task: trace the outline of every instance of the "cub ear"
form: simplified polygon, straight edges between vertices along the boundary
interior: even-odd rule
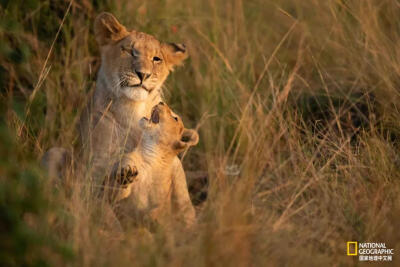
[[[183,61],[188,57],[187,47],[183,44],[169,43],[162,43],[161,48],[164,59],[167,65],[170,70],[173,70],[173,67],[178,65],[182,65]]]
[[[99,14],[95,20],[94,27],[95,36],[97,41],[100,46],[103,46],[120,40],[129,34],[124,26],[118,22],[118,21],[112,14],[107,12],[102,12],[104,13]]]
[[[176,141],[173,146],[175,147],[173,148],[179,152],[180,152],[191,146],[193,146],[197,144],[199,140],[199,138],[198,134],[195,130],[189,129],[184,129],[184,130],[181,136],[180,140]]]

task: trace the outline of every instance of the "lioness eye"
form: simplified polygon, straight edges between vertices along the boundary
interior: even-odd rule
[[[178,118],[177,117],[173,117],[175,121],[178,121]]]
[[[129,49],[125,48],[127,47],[121,46],[121,51],[129,53]]]
[[[137,57],[139,54],[137,50],[133,49],[131,50],[131,54],[133,57]]]
[[[153,57],[153,61],[158,62],[162,61],[161,60],[161,58],[157,57]]]

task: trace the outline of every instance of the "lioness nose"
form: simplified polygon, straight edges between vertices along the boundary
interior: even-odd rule
[[[143,72],[137,71],[135,71],[141,82],[145,81],[150,75],[151,74]]]

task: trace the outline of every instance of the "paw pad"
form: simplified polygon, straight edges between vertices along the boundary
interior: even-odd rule
[[[122,185],[126,185],[131,183],[134,181],[138,174],[136,167],[133,167],[129,165],[128,166],[122,167],[120,170],[120,174],[117,178],[119,183]]]

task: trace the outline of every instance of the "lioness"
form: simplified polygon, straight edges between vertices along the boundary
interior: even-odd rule
[[[142,118],[140,124],[143,131],[142,137],[136,149],[130,153],[125,154],[120,163],[116,165],[114,170],[115,176],[111,178],[118,182],[123,182],[118,195],[114,194],[114,200],[118,201],[124,199],[117,204],[119,216],[140,220],[146,218],[157,222],[168,220],[171,216],[183,221],[188,227],[194,222],[195,216],[194,209],[190,200],[186,184],[174,179],[174,169],[173,162],[178,154],[190,146],[196,145],[199,139],[196,131],[184,128],[183,123],[179,116],[173,113],[168,106],[161,102],[153,108],[150,119]],[[175,207],[180,207],[180,211],[176,212]],[[111,180],[111,184],[117,184]]]
[[[141,130],[138,123],[142,117],[148,117],[153,106],[162,101],[161,86],[174,66],[181,64],[183,60],[187,58],[187,52],[184,45],[160,42],[153,36],[133,30],[129,32],[111,13],[102,13],[96,18],[94,26],[95,36],[101,51],[101,65],[98,73],[95,92],[92,100],[81,117],[79,130],[84,147],[84,153],[91,171],[91,176],[100,185],[105,174],[110,173],[113,163],[121,159],[124,153],[130,152],[136,147],[141,135]],[[173,161],[175,179],[181,183],[186,183],[182,166],[180,161],[176,156]]]
[[[143,130],[139,127],[140,118],[149,117],[152,107],[162,100],[161,86],[175,66],[180,65],[188,56],[185,45],[179,44],[160,42],[153,36],[133,30],[129,31],[111,14],[105,12],[98,15],[94,24],[95,37],[100,47],[101,55],[101,64],[97,76],[96,87],[93,96],[81,116],[79,124],[79,131],[82,143],[81,156],[88,172],[86,176],[93,180],[94,184],[99,186],[103,184],[104,178],[110,175],[115,162],[119,162],[126,154],[134,150],[140,139]],[[187,191],[186,179],[181,162],[175,155],[172,159],[170,171],[174,182],[171,189],[174,196],[180,195],[181,201],[177,201],[177,209],[185,209],[190,200]],[[43,165],[55,176],[60,176],[59,166],[63,164],[60,160],[65,158],[66,150],[59,148],[54,148],[49,150],[43,158]]]

